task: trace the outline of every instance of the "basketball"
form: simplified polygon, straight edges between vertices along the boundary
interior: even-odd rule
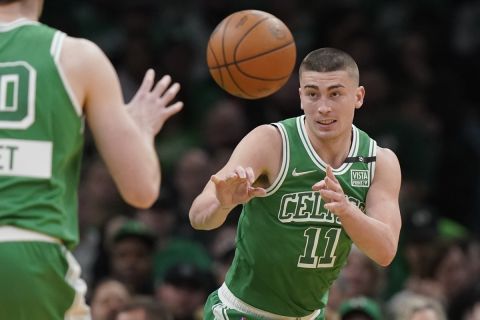
[[[242,10],[228,16],[219,23],[212,33],[208,42],[207,51],[207,62],[210,74],[217,84],[226,91],[235,96],[246,99],[258,99],[271,95],[282,87],[288,80],[294,68],[296,60],[296,47],[294,39],[288,27],[279,19],[267,12],[256,10]]]

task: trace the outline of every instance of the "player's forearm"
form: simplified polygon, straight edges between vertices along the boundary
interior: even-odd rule
[[[340,218],[343,227],[357,247],[378,264],[382,266],[386,266],[390,264],[396,254],[397,248],[397,243],[394,236],[387,224],[367,216],[356,207],[351,213]]]
[[[137,136],[138,139],[133,139],[135,134],[133,132],[128,142],[124,140],[125,146],[121,152],[105,154],[111,159],[106,159],[113,177],[124,200],[132,206],[142,208],[148,208],[155,202],[158,197],[161,182],[160,167],[159,161],[153,143],[143,137]]]
[[[189,212],[189,216],[190,222],[193,228],[199,230],[209,230],[217,228],[221,226],[225,221],[228,215],[233,208],[234,207],[222,207],[216,197],[211,195],[202,193],[195,199],[193,203]]]

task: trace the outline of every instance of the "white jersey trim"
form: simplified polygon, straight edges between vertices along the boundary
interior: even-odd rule
[[[4,23],[0,22],[0,32],[7,32],[19,27],[26,25],[39,25],[40,23],[36,21],[33,21],[25,18],[21,18],[10,22]]]
[[[69,252],[64,246],[62,249],[68,264],[68,270],[65,276],[66,282],[74,289],[75,293],[74,299],[71,306],[65,313],[64,320],[91,320],[91,314],[89,306],[85,303],[85,295],[87,290],[87,286],[84,280],[80,278],[81,271],[81,267],[74,257],[70,251]]]
[[[289,142],[285,127],[280,123],[275,123],[276,129],[277,127],[281,135],[282,141],[282,163],[281,168],[276,179],[266,190],[266,196],[269,196],[275,193],[280,187],[287,176],[290,159],[290,153]]]
[[[279,315],[262,310],[254,307],[244,302],[236,297],[228,288],[224,282],[218,290],[218,296],[223,305],[224,305],[231,309],[237,310],[248,315],[249,314],[253,316],[261,319],[270,320],[313,320],[321,313],[320,309],[315,311],[309,315],[302,317],[291,317]]]
[[[0,242],[25,242],[23,241],[32,242],[45,242],[61,244],[62,242],[58,239],[48,235],[31,230],[20,228],[13,226],[5,225],[0,227]]]
[[[66,34],[60,31],[57,31],[54,36],[52,42],[50,50],[50,54],[52,55],[53,59],[59,73],[61,80],[74,108],[76,113],[79,117],[83,115],[82,109],[71,87],[69,82],[68,82],[63,69],[60,62],[60,57],[63,46],[64,39],[66,38]]]
[[[297,118],[297,127],[300,137],[305,149],[309,155],[312,161],[316,164],[318,168],[325,172],[326,170],[327,164],[316,152],[308,137],[307,132],[305,126],[305,117],[304,115]],[[356,155],[358,151],[359,146],[359,142],[360,135],[357,128],[352,124],[352,143],[347,157],[352,157]],[[336,175],[340,175],[344,174],[349,170],[353,163],[344,163],[338,168],[333,168],[333,173]]]
[[[370,140],[369,155],[373,157],[376,157],[377,151],[377,143],[375,140],[371,139]],[[376,161],[373,161],[369,163],[368,166],[370,173],[370,186],[372,183],[374,178],[376,165]]]

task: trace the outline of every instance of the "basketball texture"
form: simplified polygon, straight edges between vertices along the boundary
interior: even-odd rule
[[[281,88],[288,80],[293,70],[296,60],[296,46],[291,32],[283,22],[269,13],[257,10],[244,10],[233,13],[222,20],[212,33],[209,40],[207,50],[207,62],[210,74],[218,85],[230,94],[247,99],[258,99],[272,94]]]

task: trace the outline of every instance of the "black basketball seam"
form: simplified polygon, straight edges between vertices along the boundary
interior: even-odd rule
[[[226,22],[223,32],[222,37],[222,50],[224,61],[226,61],[226,55],[224,46],[226,30],[227,30],[228,24],[232,18],[232,16],[230,16]],[[253,97],[246,93],[238,84],[235,80],[230,71],[228,67],[226,67],[226,70],[231,79],[233,83],[244,95],[248,96]]]
[[[239,72],[244,75],[251,78],[259,80],[268,81],[277,81],[282,80],[286,78],[290,77],[290,75],[293,70],[293,69],[285,76],[284,76],[277,78],[263,78],[248,74],[247,72],[243,71],[239,65],[238,66],[238,61],[235,65]],[[264,55],[275,51],[274,49],[273,51],[266,53],[264,53]],[[285,48],[287,46],[284,46],[281,48]]]
[[[233,60],[236,61],[236,53],[238,49],[239,46],[249,33],[254,29],[260,24],[269,19],[269,17],[266,17],[256,22],[251,28],[247,30],[244,34],[238,41],[233,51]]]
[[[210,39],[208,43],[208,48],[211,52],[216,63],[218,64],[219,62],[213,49],[210,44]],[[224,85],[223,76],[221,70],[218,70],[220,74],[220,79],[222,88]],[[213,69],[208,68],[211,70]]]
[[[241,60],[236,61],[222,65],[217,66],[213,67],[209,67],[210,70],[219,69],[223,67],[229,66],[232,65],[239,63],[242,63],[259,57],[260,56],[271,53],[289,46],[290,45],[294,44],[294,42],[293,40],[279,47],[260,53],[256,54],[256,55],[241,59]]]

